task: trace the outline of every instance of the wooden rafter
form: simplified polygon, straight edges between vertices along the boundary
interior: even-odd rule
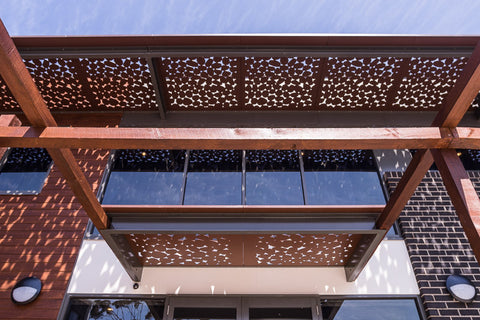
[[[444,103],[432,124],[435,127],[444,127],[453,128],[458,125],[467,111],[475,97],[479,94],[480,88],[480,41],[475,48],[462,73],[452,89],[447,96]]]
[[[16,115],[1,115],[0,118],[0,126],[4,127],[13,126],[20,126],[21,124],[21,122]],[[0,159],[3,159],[6,152],[7,152],[8,148],[9,147],[2,147],[4,148],[0,148]]]
[[[464,127],[458,127],[452,130],[453,139],[450,148],[457,149],[480,149],[480,128]]]
[[[57,125],[35,84],[6,29],[0,19],[0,74],[23,111],[28,120],[33,126],[33,131],[40,131],[46,127],[56,127]],[[104,229],[108,227],[108,218],[94,194],[84,175],[74,157],[70,149],[59,149],[58,146],[47,149],[55,164],[59,169],[81,204],[94,224],[99,229]]]
[[[50,147],[124,149],[238,149],[363,149],[448,148],[453,140],[450,130],[430,127],[414,128],[108,128],[74,127],[47,127],[39,131],[32,127],[0,127],[0,146],[9,145],[19,147]]]
[[[379,229],[388,230],[400,213],[433,161],[430,149],[439,149],[432,151],[444,177],[449,192],[477,257],[480,257],[479,225],[480,215],[480,202],[470,181],[464,182],[468,177],[453,151],[444,148],[480,148],[480,129],[456,127],[480,89],[480,43],[476,47],[465,68],[430,128],[338,128],[332,129],[262,128],[233,129],[223,128],[142,128],[59,128],[48,109],[7,32],[0,20],[0,73],[33,127],[12,128],[0,118],[0,146],[46,147],[57,165],[97,228],[104,229],[108,227],[107,215],[95,197],[69,148],[141,148],[162,149],[166,148],[203,149],[386,149],[415,148],[423,149],[417,152],[395,191],[385,207],[365,207],[357,209],[361,212],[383,209],[377,223]],[[360,55],[371,46],[418,45],[417,38],[393,38],[366,38],[360,41],[355,38],[303,38],[303,45],[331,45],[340,47],[346,43],[353,47],[360,45],[366,47],[357,49]],[[246,51],[250,45],[283,45],[291,40],[280,38],[267,40],[245,37],[241,40]],[[388,94],[387,106],[392,102],[406,68],[406,61]],[[343,212],[348,207],[303,207],[304,213],[328,210]],[[188,207],[171,208],[150,206],[141,210],[154,211],[174,209],[179,212],[188,211]],[[203,42],[201,38],[189,38],[190,51]],[[217,44],[235,43],[239,39],[216,38]],[[232,48],[233,51],[216,51],[209,55],[221,56],[238,49]],[[237,90],[244,89],[242,70]],[[139,280],[141,275],[141,269],[130,272]],[[323,76],[319,71],[316,85],[319,89]],[[329,52],[318,54],[324,64]],[[245,213],[253,208],[237,207],[238,212]],[[464,39],[458,43],[466,45],[471,43],[472,39]],[[428,39],[423,46],[433,46],[435,41]],[[165,78],[161,63],[158,63],[158,72]],[[175,39],[171,39],[163,44],[178,45]],[[197,209],[201,212],[215,210],[209,207]],[[145,38],[140,43],[145,46],[148,41],[159,41]],[[161,83],[160,90],[167,92],[166,83]],[[150,56],[148,56],[151,71],[155,68]],[[359,270],[357,261],[352,269]],[[240,106],[245,98],[239,96]],[[114,40],[121,43],[124,39],[119,38]],[[121,210],[133,210],[124,206]],[[110,46],[103,41],[101,46]],[[169,104],[166,95],[165,106]],[[318,101],[318,93],[313,100]],[[270,207],[266,211],[278,209]],[[370,256],[373,252],[362,256]]]
[[[414,192],[433,162],[432,156],[430,150],[419,150],[415,155],[407,168],[395,190],[390,197],[390,198],[386,205],[384,210],[377,220],[377,228],[385,230],[389,230],[399,216],[404,207]]]
[[[463,71],[456,83],[445,99],[444,103],[431,126],[444,130],[452,129],[452,132],[441,131],[452,138],[450,147],[463,143],[468,140],[459,138],[455,129],[468,109],[471,103],[480,90],[480,43],[477,44]],[[397,218],[427,171],[434,161],[429,150],[422,150],[415,155],[401,179],[398,185],[387,204],[384,211],[377,221],[377,227],[384,229],[389,229]]]
[[[445,186],[461,223],[464,231],[469,241],[473,251],[478,261],[480,261],[480,201],[473,185],[459,158],[453,149],[438,149],[432,151],[433,157],[442,177]]]

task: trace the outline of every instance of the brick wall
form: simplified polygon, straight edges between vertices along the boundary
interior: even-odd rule
[[[449,294],[445,285],[446,278],[453,273],[459,273],[468,277],[476,286],[480,288],[480,267],[474,256],[438,171],[429,171],[402,213],[399,222],[401,231],[406,243],[428,319],[442,320],[465,319],[480,319],[480,298],[469,304],[455,301]],[[385,178],[389,192],[393,191],[401,177],[402,172],[386,172]],[[480,193],[480,171],[469,172],[473,183]]]
[[[87,223],[88,218],[58,170],[54,165],[40,194],[35,196],[0,196],[0,319],[56,319],[73,269]],[[98,188],[108,155],[108,150],[80,150],[73,153],[94,190]],[[24,306],[16,306],[10,299],[10,292],[16,282],[27,276],[35,276],[41,279],[43,284],[42,292],[36,301]]]
[[[88,220],[87,216],[59,171],[54,165],[40,194],[19,196],[0,196],[0,319],[56,319],[78,254]],[[77,161],[94,191],[98,189],[105,166],[108,160],[109,150],[84,150],[72,150]],[[100,114],[88,113],[84,115],[62,113],[54,117],[60,126],[70,125],[85,126],[116,126],[120,121],[123,114],[117,113]],[[35,276],[41,279],[43,284],[42,292],[33,303],[23,306],[14,305],[10,298],[11,290],[17,281],[28,276]]]

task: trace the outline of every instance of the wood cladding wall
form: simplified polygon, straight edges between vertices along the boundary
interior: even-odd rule
[[[54,165],[40,194],[34,196],[30,195],[20,196],[0,196],[0,319],[56,319],[79,251],[88,218],[58,170]],[[92,187],[95,193],[98,188],[108,158],[109,150],[90,150],[81,149],[73,151],[75,157]],[[17,281],[28,276],[35,276],[41,279],[43,284],[42,292],[36,301],[28,305],[22,306],[15,305],[10,298],[11,290]],[[105,124],[105,119],[93,118],[85,118],[86,122],[82,121],[81,125],[95,126]],[[114,116],[109,119],[110,125],[120,122],[120,117]],[[62,115],[67,123],[68,117]]]

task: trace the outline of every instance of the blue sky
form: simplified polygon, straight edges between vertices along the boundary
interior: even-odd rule
[[[0,16],[11,35],[72,35],[117,34],[207,34],[230,33],[348,33],[387,34],[422,34],[439,35],[480,34],[480,1],[476,0],[280,0],[155,0],[30,0],[0,0]]]

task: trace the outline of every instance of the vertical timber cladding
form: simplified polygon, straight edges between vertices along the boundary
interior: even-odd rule
[[[429,319],[441,320],[452,319],[477,319],[480,315],[480,302],[478,296],[474,302],[467,304],[455,301],[447,291],[445,281],[450,274],[459,273],[468,277],[476,287],[480,287],[480,266],[475,257],[448,195],[438,171],[429,171],[405,207],[399,219],[400,228],[406,243],[408,251],[419,287],[422,300]],[[401,177],[402,172],[385,172],[385,178],[390,193],[394,190]],[[470,177],[478,193],[480,193],[480,171],[469,171]]]
[[[0,319],[55,319],[58,314],[80,247],[88,219],[86,214],[54,164],[41,192],[37,195],[0,195]],[[98,188],[108,157],[109,150],[88,150],[82,149],[73,151],[75,157],[83,171],[94,191]],[[36,301],[24,306],[16,306],[10,299],[11,290],[17,281],[28,276],[35,276],[41,279],[43,286],[41,293]],[[77,123],[77,125],[101,125],[98,118],[94,119],[89,118],[86,123]],[[115,125],[120,121],[120,117],[111,115],[107,125]],[[75,122],[80,121],[76,116]],[[64,114],[61,118],[68,118]]]

